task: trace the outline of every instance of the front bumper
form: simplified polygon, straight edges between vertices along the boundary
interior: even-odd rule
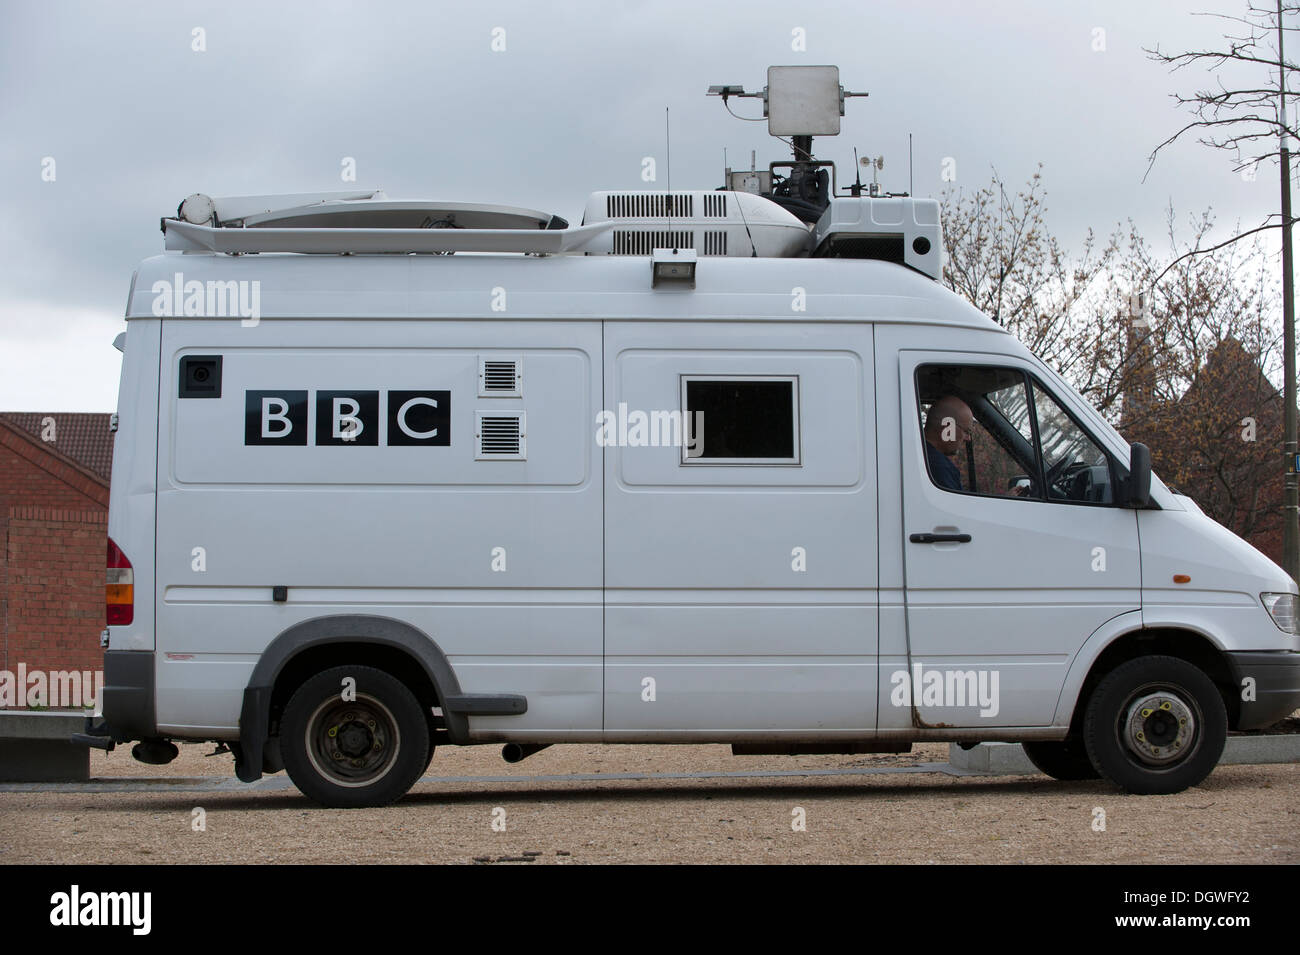
[[[1234,728],[1238,730],[1249,730],[1267,727],[1285,718],[1300,707],[1300,653],[1289,651],[1247,651],[1226,653],[1230,666],[1233,670],[1237,689],[1240,695],[1238,723]]]

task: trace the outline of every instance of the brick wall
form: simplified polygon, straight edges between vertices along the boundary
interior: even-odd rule
[[[0,427],[0,514],[15,506],[27,506],[84,511],[106,509],[108,504],[108,488],[106,483],[92,472],[53,453],[53,446],[47,449],[37,440],[5,427]]]
[[[21,662],[30,671],[100,671],[104,661],[98,638],[105,624],[104,594],[108,489],[103,479],[35,440],[0,426],[0,670],[16,673]]]
[[[3,584],[3,646],[0,668],[14,672],[21,661],[30,670],[98,670],[103,667],[99,636],[105,624],[104,591],[106,536],[106,514],[102,512],[26,508],[11,508],[0,524],[4,542],[4,558],[0,573]]]

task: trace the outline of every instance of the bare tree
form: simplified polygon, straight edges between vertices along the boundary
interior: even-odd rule
[[[1289,82],[1299,67],[1284,58],[1278,48],[1279,16],[1283,33],[1296,33],[1300,28],[1286,25],[1286,17],[1300,12],[1300,2],[1260,3],[1250,0],[1245,15],[1199,14],[1230,24],[1220,49],[1168,53],[1157,47],[1145,51],[1154,60],[1170,67],[1176,73],[1199,65],[1213,75],[1214,85],[1189,93],[1170,94],[1180,108],[1190,111],[1194,118],[1154,148],[1148,159],[1153,166],[1160,151],[1186,136],[1195,135],[1200,143],[1232,154],[1236,172],[1256,168],[1260,162],[1280,158],[1281,137],[1298,135],[1295,124],[1283,112],[1279,89],[1290,95]],[[1276,77],[1280,64],[1284,77]]]
[[[1167,213],[1167,248],[1157,254],[1130,222],[1127,235],[1117,230],[1102,244],[1088,233],[1080,256],[1072,257],[1045,225],[1046,207],[1041,172],[1010,198],[998,176],[973,192],[947,192],[942,196],[946,259],[944,284],[1005,326],[1065,378],[1130,438],[1150,445],[1157,473],[1193,498],[1211,516],[1279,558],[1276,538],[1282,516],[1275,450],[1282,437],[1281,401],[1273,384],[1281,365],[1276,284],[1260,236],[1200,254],[1189,253],[1206,247],[1216,221],[1208,210],[1190,218],[1181,228],[1172,207]],[[1135,310],[1130,293],[1155,287]]]
[[[1115,365],[1123,355],[1123,337],[1109,317],[1089,306],[1109,292],[1107,276],[1117,263],[1121,235],[1117,232],[1101,243],[1090,229],[1078,254],[1072,256],[1047,229],[1044,220],[1046,209],[1041,167],[1021,190],[1008,197],[1005,184],[995,171],[989,183],[970,193],[948,190],[942,195],[945,252],[944,283],[1007,329],[1092,399],[1104,411],[1118,399],[1119,392],[1105,387],[1097,376],[1100,369]]]
[[[1168,54],[1157,47],[1147,53],[1176,72],[1197,65],[1212,74],[1216,84],[1188,94],[1173,94],[1178,105],[1192,112],[1193,119],[1155,148],[1150,157],[1153,164],[1161,150],[1189,134],[1195,134],[1201,143],[1231,153],[1238,170],[1255,170],[1262,161],[1278,160],[1281,198],[1279,215],[1269,215],[1263,223],[1211,248],[1195,248],[1186,255],[1196,256],[1273,227],[1282,229],[1282,291],[1284,388],[1283,411],[1283,461],[1295,462],[1297,455],[1296,380],[1290,153],[1297,133],[1286,106],[1296,65],[1285,57],[1286,34],[1298,32],[1296,27],[1286,25],[1300,10],[1297,0],[1249,0],[1244,16],[1214,15],[1229,25],[1220,48]],[[1283,566],[1292,577],[1300,581],[1300,483],[1293,463],[1284,467]]]
[[[1126,387],[1121,427],[1126,437],[1149,444],[1157,473],[1194,499],[1205,512],[1276,559],[1282,558],[1279,534],[1283,519],[1283,487],[1277,479],[1276,450],[1284,429],[1282,399],[1274,383],[1282,361],[1275,278],[1269,267],[1269,255],[1257,240],[1240,243],[1206,254],[1187,256],[1187,247],[1203,247],[1215,224],[1209,212],[1192,219],[1190,240],[1177,240],[1173,210],[1168,211],[1169,256],[1156,257],[1140,239],[1132,243],[1125,261],[1128,282],[1136,286],[1163,272],[1166,277],[1157,287],[1141,324],[1131,323],[1129,361],[1121,377]]]

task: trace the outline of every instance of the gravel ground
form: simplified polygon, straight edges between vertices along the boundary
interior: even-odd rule
[[[1058,783],[1041,776],[956,778],[935,773],[745,779],[474,782],[421,782],[395,806],[373,810],[322,810],[293,790],[280,792],[0,793],[0,863],[439,863],[530,859],[537,863],[681,862],[1120,863],[1300,863],[1300,764],[1220,767],[1200,786],[1175,796],[1129,797],[1105,782]],[[440,749],[428,771],[434,776],[535,776],[586,773],[722,772],[896,766],[947,759],[947,745],[927,744],[903,756],[732,757],[727,746],[556,745],[512,767],[499,758],[499,745]],[[231,756],[206,757],[213,744],[183,745],[180,758],[164,768],[138,764],[124,747],[111,754],[92,752],[92,777],[233,777]],[[205,811],[206,830],[193,830],[196,807]],[[806,831],[792,829],[797,809],[803,809]],[[1105,813],[1105,831],[1093,830],[1098,808]]]

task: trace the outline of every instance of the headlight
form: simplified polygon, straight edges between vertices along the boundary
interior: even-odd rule
[[[1289,593],[1261,593],[1262,601],[1275,623],[1281,630],[1293,634],[1297,634],[1297,595]]]

